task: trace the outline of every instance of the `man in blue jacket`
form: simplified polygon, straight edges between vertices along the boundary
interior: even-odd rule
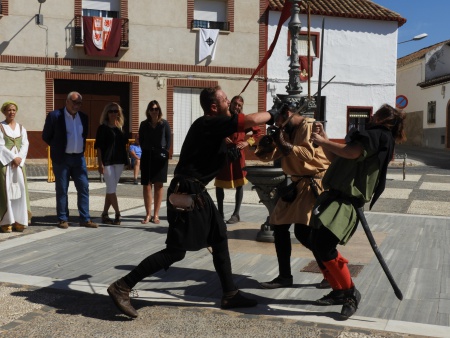
[[[99,226],[91,221],[89,211],[89,185],[86,164],[84,154],[86,139],[88,132],[88,116],[78,110],[82,103],[82,96],[76,92],[70,92],[67,97],[65,107],[51,112],[47,115],[42,135],[42,139],[50,146],[50,154],[53,166],[53,170],[55,177],[56,203],[57,207],[58,227],[64,229],[69,228],[68,188],[70,179],[72,176],[77,192],[77,203],[80,216],[80,226],[95,228]]]

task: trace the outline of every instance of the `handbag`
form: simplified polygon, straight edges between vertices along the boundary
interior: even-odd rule
[[[298,181],[291,183],[285,187],[279,188],[278,189],[278,194],[283,201],[289,203],[293,202],[296,198],[297,194],[297,188]]]
[[[228,148],[227,151],[227,155],[230,161],[235,161],[241,157],[241,153],[240,149],[237,148],[236,145],[232,145],[234,146]]]
[[[157,159],[162,160],[167,160],[169,157],[169,152],[167,149],[163,148],[158,148],[152,147],[152,152]]]
[[[9,188],[9,199],[12,200],[16,200],[21,198],[21,189],[19,183],[17,179],[17,172],[18,168],[14,169],[11,168],[11,172],[10,174],[11,180]]]

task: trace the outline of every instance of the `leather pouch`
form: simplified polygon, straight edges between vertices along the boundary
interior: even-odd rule
[[[190,194],[186,194],[174,192],[168,197],[169,201],[173,207],[179,211],[188,212],[193,210],[195,206],[194,200]]]

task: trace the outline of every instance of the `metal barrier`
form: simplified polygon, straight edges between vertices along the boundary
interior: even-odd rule
[[[86,139],[86,145],[84,154],[86,162],[87,170],[90,171],[94,171],[98,170],[98,164],[97,151],[94,147],[95,139]],[[53,167],[50,155],[50,147],[47,147],[48,159],[48,182],[54,182],[55,178],[53,170]],[[129,155],[129,148],[130,144],[134,143],[135,139],[129,139],[128,144],[126,145],[127,153]],[[102,182],[102,178],[100,175],[100,179]]]

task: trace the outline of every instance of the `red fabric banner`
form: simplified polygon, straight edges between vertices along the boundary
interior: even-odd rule
[[[84,44],[85,55],[98,56],[117,57],[120,49],[121,35],[120,19],[114,18],[106,18],[83,16]]]
[[[275,47],[281,30],[281,28],[286,20],[291,16],[291,12],[292,2],[288,1],[285,1],[283,9],[277,26],[277,29],[275,34],[274,39],[268,50],[266,51],[265,55],[258,66],[255,70],[240,94],[242,94],[246,89],[249,84],[254,77],[266,63],[269,58],[270,58]]]
[[[300,82],[304,82],[308,81],[308,78],[312,77],[313,73],[313,67],[312,60],[313,62],[313,57],[309,57],[309,71],[308,68],[308,57],[306,56],[301,56],[299,57],[300,69]]]

